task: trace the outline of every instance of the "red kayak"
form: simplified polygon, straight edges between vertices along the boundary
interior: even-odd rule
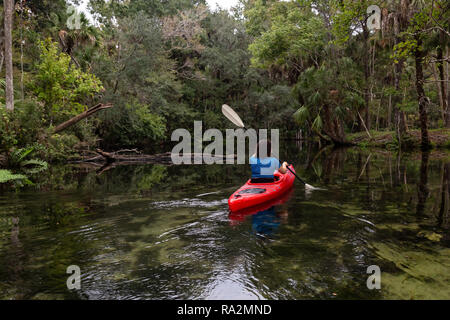
[[[294,183],[295,177],[293,173],[288,170],[285,175],[277,171],[274,174],[275,182],[271,183],[251,183],[249,179],[246,184],[233,193],[228,200],[229,207],[232,212],[234,212],[259,205],[281,197],[291,189]],[[295,171],[291,164],[290,168],[294,173]]]
[[[289,200],[293,192],[293,187],[284,194],[279,197],[257,205],[236,211],[232,211],[229,213],[229,217],[233,226],[245,220],[247,216],[253,215],[259,213],[257,212],[263,211],[269,209],[274,206],[282,205]]]

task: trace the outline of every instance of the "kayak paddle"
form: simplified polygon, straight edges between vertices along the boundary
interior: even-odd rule
[[[227,119],[228,119],[238,127],[242,128],[246,130],[247,130],[243,122],[237,113],[229,106],[223,103],[222,108],[222,112]],[[302,182],[305,186],[306,189],[316,189],[316,188],[308,184],[304,181],[295,173],[287,166],[287,168],[290,172],[294,174],[296,178]]]

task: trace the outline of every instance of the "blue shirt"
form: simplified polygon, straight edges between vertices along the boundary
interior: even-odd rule
[[[274,176],[274,172],[278,169],[280,168],[280,163],[277,158],[269,157],[261,159],[255,157],[251,157],[250,160],[251,169],[252,173],[252,178],[273,178]]]

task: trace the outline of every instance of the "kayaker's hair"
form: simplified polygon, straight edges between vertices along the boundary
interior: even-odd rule
[[[263,150],[266,145],[266,154],[264,154],[264,157],[270,157],[271,155],[271,141],[268,139],[263,139],[265,140],[260,140],[256,147],[256,151],[255,153],[257,158],[261,158],[260,155],[260,150]]]

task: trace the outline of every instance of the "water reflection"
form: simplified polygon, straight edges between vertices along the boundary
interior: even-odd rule
[[[426,201],[429,195],[429,191],[427,186],[428,176],[428,167],[429,153],[427,152],[422,152],[421,156],[420,173],[420,179],[418,185],[418,196],[417,207],[416,211],[418,216],[422,216],[424,212],[425,206]]]
[[[438,226],[442,228],[446,218],[448,223],[448,214],[450,211],[450,163],[442,163],[441,166],[442,175],[441,192],[441,203],[438,216]]]
[[[269,209],[262,211],[260,211],[252,217],[252,227],[254,232],[259,235],[265,236],[269,236],[273,234],[278,228],[281,222],[275,211],[275,207],[274,206]]]
[[[227,197],[244,183],[249,173],[246,166],[188,166],[123,166],[100,171],[95,168],[54,167],[37,182],[36,188],[17,193],[0,193],[0,297],[4,299],[44,299],[48,298],[73,299],[244,299],[354,298],[367,299],[390,298],[450,298],[448,269],[450,265],[449,210],[449,153],[443,152],[402,154],[384,151],[326,148],[316,151],[310,144],[302,146],[302,150],[287,150],[285,158],[294,164],[297,172],[309,183],[324,188],[307,194],[300,183],[284,198],[257,208],[254,212],[228,213]],[[80,265],[82,273],[82,291],[68,291],[65,285],[67,280],[66,267],[72,264]],[[371,291],[366,288],[367,266],[377,264],[382,270],[382,291]]]

